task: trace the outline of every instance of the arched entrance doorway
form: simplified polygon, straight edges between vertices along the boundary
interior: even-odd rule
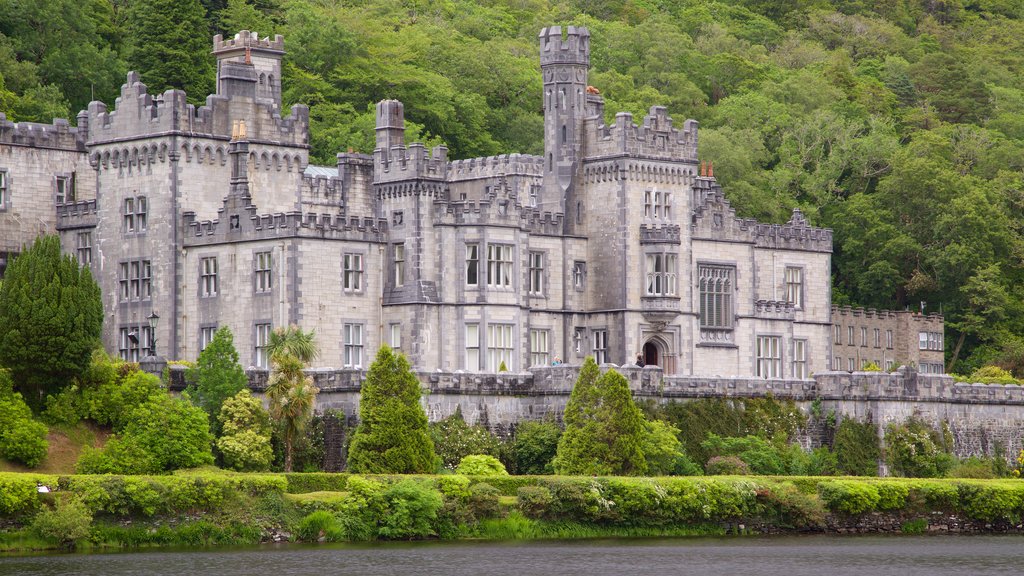
[[[659,352],[659,348],[653,341],[649,341],[643,345],[643,354],[645,365],[652,366],[661,366],[661,361]]]

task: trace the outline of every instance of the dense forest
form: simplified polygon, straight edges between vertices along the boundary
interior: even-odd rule
[[[998,364],[1024,376],[1024,298],[1017,287],[1024,274],[1024,174],[1024,0],[31,0],[0,0],[0,110],[13,120],[41,121],[72,116],[94,98],[112,103],[128,69],[137,69],[152,92],[182,87],[198,105],[213,88],[212,35],[247,29],[286,36],[285,101],[311,106],[313,161],[331,165],[334,153],[350,148],[368,153],[373,145],[373,103],[382,98],[403,99],[414,136],[430,143],[446,142],[454,158],[541,150],[542,119],[536,36],[542,26],[571,23],[589,27],[593,36],[591,84],[601,89],[609,116],[622,109],[640,117],[652,104],[665,104],[677,121],[693,117],[701,122],[700,149],[741,215],[781,223],[799,206],[814,224],[834,228],[833,297],[836,303],[945,313],[947,322],[946,357],[951,369],[965,374],[984,364]]]

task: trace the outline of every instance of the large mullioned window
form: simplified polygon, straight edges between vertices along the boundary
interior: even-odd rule
[[[700,327],[707,328],[727,329],[733,327],[733,314],[734,268],[728,266],[698,265]]]
[[[677,292],[677,279],[676,266],[677,258],[675,254],[646,254],[646,285],[645,294],[649,296],[675,296]]]

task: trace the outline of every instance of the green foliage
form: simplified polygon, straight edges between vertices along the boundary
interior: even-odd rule
[[[879,492],[876,486],[865,482],[838,480],[830,480],[818,484],[818,492],[823,502],[831,511],[852,516],[864,514],[875,510],[880,500]]]
[[[195,103],[204,101],[212,86],[213,72],[212,60],[209,56],[210,45],[209,30],[204,21],[204,11],[200,0],[137,0],[129,5],[126,15],[126,31],[127,57],[130,68],[143,71],[142,80],[148,85],[150,94],[159,94],[168,89],[181,89],[186,91],[191,101]]]
[[[553,473],[552,459],[555,457],[559,440],[562,432],[557,424],[550,422],[521,422],[516,426],[515,435],[509,447],[508,456],[510,467],[514,474],[525,474],[532,475]]]
[[[844,418],[839,424],[834,437],[833,448],[836,459],[838,471],[845,475],[862,476],[875,476],[878,472],[878,463],[881,456],[880,441],[874,424],[870,422],[858,422],[851,418]]]
[[[456,472],[459,474],[473,476],[500,476],[508,474],[503,464],[495,457],[488,455],[473,454],[465,456],[459,463]]]
[[[41,509],[32,520],[31,529],[43,537],[58,541],[64,547],[73,548],[78,541],[88,536],[93,518],[92,514],[82,501],[73,497],[63,496],[57,498],[54,507]]]
[[[755,436],[766,439],[791,440],[799,428],[806,424],[807,418],[791,400],[784,401],[769,397],[749,399],[706,398],[683,402],[675,401],[659,405],[648,402],[644,406],[649,418],[662,420],[680,429],[679,436],[684,453],[698,462],[705,462],[713,456],[701,446],[710,433],[723,437],[736,437]]]
[[[313,332],[305,332],[295,325],[284,328],[278,328],[271,333],[267,347],[272,369],[266,392],[269,403],[271,417],[277,422],[284,441],[285,454],[284,467],[285,472],[291,472],[293,467],[293,448],[305,431],[312,416],[318,390],[304,371],[308,364],[317,357],[319,351]]]
[[[222,406],[226,400],[246,388],[248,380],[243,369],[239,363],[239,356],[233,344],[233,336],[229,328],[225,326],[216,331],[212,340],[199,355],[196,365],[186,371],[186,379],[190,384],[186,391],[195,404],[207,412],[211,423],[211,429],[215,436],[221,436],[221,421],[219,417]]]
[[[454,470],[465,456],[473,454],[485,454],[498,457],[500,450],[500,441],[483,426],[469,426],[465,421],[461,412],[461,408],[456,408],[456,412],[451,416],[429,425],[430,436],[437,454],[441,459],[443,466],[450,470]]]
[[[528,518],[537,519],[544,518],[552,504],[552,496],[551,492],[548,488],[541,486],[525,486],[518,489],[517,494],[517,505],[520,512]]]
[[[205,413],[185,400],[172,398],[166,394],[155,394],[130,412],[123,430],[108,442],[102,450],[85,450],[76,466],[78,473],[123,473],[136,474],[165,472],[185,468],[192,468],[214,463],[211,448],[213,440]]]
[[[0,473],[0,515],[11,515],[25,512],[36,508],[40,505],[37,496],[36,477],[23,474]]]
[[[22,392],[30,405],[42,408],[47,393],[56,393],[85,371],[94,348],[98,346],[103,315],[99,288],[87,267],[80,268],[72,256],[61,254],[59,239],[55,236],[41,236],[8,265],[0,291],[0,326],[6,327],[0,334],[0,364],[9,370],[16,389]]]
[[[0,392],[0,458],[20,462],[29,467],[35,467],[46,457],[48,448],[47,436],[48,428],[43,424],[32,419],[31,411],[19,392]]]
[[[643,449],[646,434],[644,417],[633,401],[626,379],[613,369],[601,375],[593,358],[587,357],[568,401],[564,417],[566,428],[559,442],[553,466],[559,474],[602,475],[613,474],[634,475],[643,474],[646,470]]]
[[[979,368],[966,377],[954,375],[957,380],[963,382],[992,384],[1021,385],[1024,381],[1015,378],[1011,372],[1003,368],[996,366],[987,365]]]
[[[248,389],[243,389],[223,402],[218,418],[223,433],[216,441],[216,445],[227,467],[241,471],[264,471],[269,469],[273,455],[271,447],[271,428],[269,416],[263,408],[260,400],[254,397]]]
[[[500,499],[500,491],[496,488],[485,482],[480,482],[470,486],[470,496],[468,500],[469,510],[474,518],[478,520],[496,517],[501,514]]]
[[[391,539],[410,539],[425,538],[434,534],[433,523],[442,504],[441,494],[424,482],[409,479],[398,482],[386,489],[383,495],[388,510],[379,528],[381,536]]]
[[[912,419],[903,424],[890,424],[886,427],[885,444],[885,460],[893,475],[911,477],[941,477],[953,466],[954,460],[946,447],[951,445],[951,440],[919,420]]]
[[[707,475],[745,475],[750,474],[750,470],[749,465],[737,456],[713,456],[706,464],[705,468]]]
[[[332,513],[321,510],[312,513],[304,517],[297,526],[296,533],[300,540],[308,542],[314,542],[323,539],[327,541],[337,541],[342,540],[344,536],[344,532],[338,520]]]
[[[709,434],[708,438],[702,445],[703,450],[714,456],[736,456],[746,464],[751,474],[772,475],[780,475],[787,472],[785,465],[777,447],[765,440],[754,436],[749,436],[742,438],[722,438],[714,434]]]
[[[434,447],[429,435],[426,416],[420,403],[420,384],[403,355],[394,353],[389,347],[382,345],[361,386],[360,407],[360,422],[349,447],[348,470],[359,473],[426,473],[434,470]]]

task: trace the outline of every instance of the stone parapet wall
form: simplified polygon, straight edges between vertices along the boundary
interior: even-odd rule
[[[66,150],[82,152],[86,150],[85,141],[86,129],[82,128],[72,127],[67,119],[55,119],[52,124],[47,124],[28,122],[20,122],[16,123],[8,120],[5,114],[0,113],[0,144],[4,144],[37,148]],[[82,123],[85,119],[80,117],[78,122]]]

